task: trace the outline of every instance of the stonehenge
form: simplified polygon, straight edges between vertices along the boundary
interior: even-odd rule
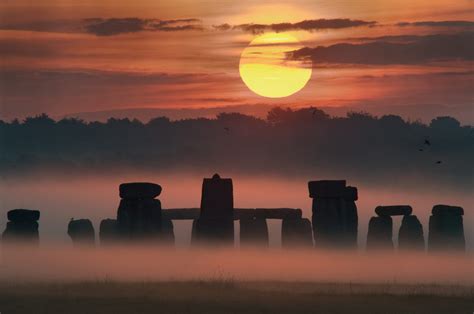
[[[423,228],[416,215],[412,215],[412,207],[408,205],[392,205],[388,206],[378,206],[375,208],[375,212],[378,216],[370,218],[367,237],[367,250],[381,250],[379,249],[393,250],[394,246],[392,236],[393,238],[393,221],[392,216],[403,216],[398,235],[398,248],[400,251],[405,250],[425,250],[425,245],[423,232]]]
[[[121,238],[117,220],[115,219],[105,219],[101,221],[99,229],[99,234],[100,244],[104,246],[121,243],[120,242]]]
[[[311,222],[309,219],[303,218],[287,217],[282,220],[281,236],[282,246],[284,248],[298,248],[313,247],[313,238]]]
[[[371,217],[369,221],[368,231],[367,238],[367,250],[380,249],[393,249],[392,233],[393,225],[393,219],[389,216],[381,216],[377,217]]]
[[[216,173],[212,178],[204,178],[202,186],[201,208],[200,215],[195,224],[195,243],[204,244],[210,244],[233,245],[234,239],[234,219],[233,190],[232,179],[222,178]]]
[[[355,248],[357,244],[358,218],[357,209],[355,202],[358,198],[356,187],[346,186],[346,180],[322,180],[320,181],[310,181],[308,185],[310,197],[313,199],[312,210],[312,224],[315,246],[321,248]]]
[[[464,212],[463,208],[457,206],[439,205],[435,205],[432,210],[432,214],[429,219],[429,227],[428,250],[431,251],[465,251],[465,242],[463,222],[463,218]]]
[[[156,198],[161,192],[161,186],[153,183],[140,182],[138,183],[125,183],[120,185],[119,192],[121,199],[119,207],[117,211],[117,222],[120,235],[124,240],[139,241],[150,241],[159,240],[162,228],[161,225],[161,202]]]
[[[95,232],[92,223],[89,219],[81,219],[77,220],[71,219],[68,225],[67,233],[71,238],[74,246],[95,246]]]
[[[418,250],[422,251],[425,250],[425,243],[423,231],[423,227],[416,215],[407,215],[403,216],[401,225],[399,230],[398,241],[398,250]]]
[[[39,226],[38,221],[40,217],[40,211],[36,210],[22,209],[14,209],[7,212],[8,223],[7,221],[6,228],[2,235],[2,239],[3,243],[17,243],[33,245],[39,245],[39,231],[38,233]]]
[[[262,217],[251,217],[240,219],[240,247],[249,246],[255,246],[268,247],[269,239],[268,228],[266,219]]]
[[[358,220],[357,206],[355,202],[358,198],[358,188],[347,186],[345,180],[324,180],[308,182],[309,195],[312,200],[312,220],[303,217],[303,211],[298,208],[234,208],[233,183],[231,178],[222,178],[217,173],[211,178],[203,178],[201,204],[200,208],[182,208],[162,209],[160,200],[156,198],[161,194],[162,188],[158,184],[143,182],[124,183],[119,186],[120,201],[116,219],[104,219],[100,222],[99,237],[101,246],[135,243],[150,244],[175,244],[174,220],[192,220],[191,241],[193,245],[209,244],[223,246],[234,246],[234,222],[240,224],[240,247],[269,247],[268,219],[276,219],[281,221],[281,246],[286,249],[297,248],[322,248],[353,249],[357,247]],[[401,223],[398,232],[398,251],[425,251],[425,243],[423,226],[409,205],[376,206],[375,211],[376,216],[370,217],[365,248],[369,251],[394,249],[393,232],[393,217],[401,216]],[[461,252],[465,251],[465,241],[463,221],[464,209],[458,206],[434,205],[429,221],[429,229],[427,247],[430,252],[450,251]],[[39,224],[40,212],[36,210],[14,209],[7,212],[8,221],[2,236],[2,242],[6,244],[16,242],[38,245],[39,241]],[[92,222],[88,219],[70,219],[67,228],[67,233],[76,247],[95,246],[95,232]]]

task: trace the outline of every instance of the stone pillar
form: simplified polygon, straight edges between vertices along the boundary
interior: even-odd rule
[[[99,236],[100,240],[100,244],[106,246],[106,245],[117,244],[120,242],[121,238],[117,220],[113,219],[105,219],[101,221],[100,225]]]
[[[174,227],[173,222],[171,219],[162,217],[162,228],[161,232],[162,234],[161,238],[163,243],[166,244],[174,244],[175,239],[174,232]]]
[[[71,219],[68,225],[68,229],[67,234],[71,237],[74,246],[95,246],[95,233],[94,228],[92,222],[88,219],[81,219],[77,220]]]
[[[160,195],[161,191],[161,186],[151,183],[126,183],[120,185],[120,197],[122,198],[117,213],[117,220],[119,232],[123,239],[138,241],[153,241],[160,240],[162,223],[161,214],[161,202],[154,198]]]
[[[313,213],[312,218],[315,246],[321,248],[357,248],[357,242],[358,221],[357,208],[355,202],[358,197],[357,192],[357,188],[346,186],[346,180],[324,180],[322,181],[312,181],[308,183],[310,197],[313,198],[313,202],[312,209]]]
[[[465,251],[465,241],[463,223],[463,217],[464,211],[462,207],[443,205],[437,205],[433,207],[429,222],[429,227],[428,250],[431,251]]]
[[[7,214],[8,221],[5,230],[2,235],[2,239],[4,243],[16,243],[38,245],[39,243],[38,221],[40,217],[40,212],[36,210],[20,209],[13,209],[15,210],[10,210]]]
[[[281,236],[282,246],[284,248],[306,248],[313,247],[313,239],[312,228],[310,220],[305,218],[297,217],[287,217],[282,220]]]
[[[418,250],[422,251],[425,250],[425,246],[423,230],[423,226],[415,215],[404,215],[401,224],[399,231],[398,242],[398,246],[399,250]]]
[[[203,179],[201,206],[200,216],[195,225],[195,242],[205,244],[218,244],[233,245],[234,241],[234,218],[233,195],[233,190],[232,179],[227,178],[223,179],[216,173],[212,178],[207,178]]]
[[[268,229],[267,222],[265,218],[258,217],[240,218],[240,247],[253,246],[268,247],[269,239]]]
[[[393,248],[392,234],[393,224],[392,218],[389,216],[382,216],[378,217],[372,217],[369,222],[368,232],[367,237],[367,250],[382,249],[388,249],[392,250]]]

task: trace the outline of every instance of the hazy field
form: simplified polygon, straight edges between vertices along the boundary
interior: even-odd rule
[[[0,284],[0,312],[5,313],[163,313],[320,313],[453,313],[472,313],[474,309],[473,287],[459,286],[378,284],[342,284],[271,282],[238,282],[223,279],[212,281],[121,283],[117,282],[97,282],[44,284],[40,283],[28,284]]]

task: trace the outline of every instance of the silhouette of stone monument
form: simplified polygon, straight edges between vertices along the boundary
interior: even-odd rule
[[[315,246],[321,248],[355,248],[357,245],[358,220],[357,209],[355,202],[358,198],[357,192],[357,188],[346,186],[346,180],[322,180],[320,181],[310,181],[308,185],[310,197],[313,199],[312,210],[312,223],[314,235]]]
[[[367,239],[367,250],[384,249],[391,250],[394,248],[393,239],[393,223],[392,216],[403,216],[402,222],[398,234],[399,244],[398,248],[401,250],[424,250],[424,239],[422,226],[418,219],[415,215],[411,215],[412,211],[412,207],[408,205],[393,205],[389,206],[376,206],[375,213],[379,216],[370,218]]]
[[[233,245],[234,239],[234,218],[233,195],[233,188],[232,179],[228,178],[221,178],[217,173],[211,178],[204,178],[202,188],[202,192],[200,216],[194,223],[193,242],[203,244]]]
[[[39,243],[39,234],[38,230],[39,226],[38,221],[40,217],[40,211],[36,210],[20,209],[15,209],[8,211],[7,216],[8,220],[5,230],[2,235],[2,239],[4,243],[16,243],[38,245]]]
[[[141,183],[125,183],[120,185],[119,190],[121,199],[117,214],[118,229],[121,236],[124,240],[142,241],[159,240],[161,235],[161,202],[156,197],[160,195],[162,189],[159,185],[152,183]]]
[[[305,218],[288,216],[282,220],[281,235],[282,248],[300,248],[313,247],[313,232],[310,220]]]
[[[267,222],[265,218],[256,216],[249,217],[242,217],[240,220],[240,247],[249,246],[253,246],[268,247],[269,242],[269,238]]]
[[[92,222],[88,219],[80,219],[76,220],[72,219],[68,225],[68,229],[67,233],[71,238],[73,242],[74,246],[95,246],[95,233],[94,228]]]
[[[432,214],[429,220],[429,227],[428,250],[431,251],[465,251],[465,241],[463,223],[463,217],[464,212],[463,208],[457,206],[439,205],[435,205],[432,210]]]
[[[423,227],[416,215],[403,215],[402,222],[399,230],[398,239],[398,250],[416,250],[425,251],[425,243],[423,231]]]
[[[100,240],[100,244],[104,246],[110,245],[117,244],[120,242],[121,238],[120,231],[117,220],[115,219],[103,219],[100,224],[99,235]]]

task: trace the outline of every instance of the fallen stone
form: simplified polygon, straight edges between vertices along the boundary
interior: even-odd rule
[[[68,229],[67,233],[71,238],[75,246],[80,246],[87,245],[91,246],[95,245],[95,232],[92,223],[89,219],[80,219],[76,220],[71,220],[68,225]]]
[[[34,221],[38,221],[40,217],[40,211],[36,210],[22,209],[14,209],[9,211],[8,210],[7,216],[8,220],[13,222]]]
[[[151,199],[155,198],[160,195],[162,189],[160,185],[152,183],[140,182],[136,182],[132,183],[124,183],[119,186],[119,194],[122,199]]]
[[[435,205],[432,210],[432,214],[435,215],[456,215],[460,216],[464,215],[464,211],[462,207],[457,206],[441,205]]]
[[[403,217],[401,225],[399,231],[398,242],[398,246],[399,250],[425,250],[425,244],[423,230],[423,226],[415,215],[409,215]]]
[[[376,214],[380,216],[390,216],[407,215],[411,215],[412,211],[412,207],[408,205],[392,205],[390,206],[377,206],[375,210]]]

